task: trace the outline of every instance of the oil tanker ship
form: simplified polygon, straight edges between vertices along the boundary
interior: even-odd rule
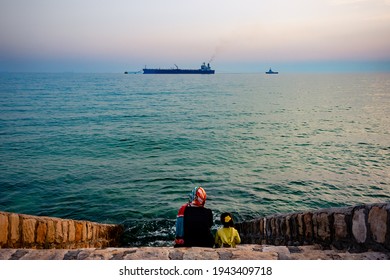
[[[206,65],[205,61],[201,66],[201,68],[199,69],[181,69],[176,65],[175,64],[176,68],[168,69],[154,69],[146,68],[146,66],[143,70],[143,74],[215,74],[215,70],[212,70],[209,63]]]

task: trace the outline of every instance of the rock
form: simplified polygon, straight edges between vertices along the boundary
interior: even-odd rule
[[[0,213],[0,249],[2,245],[7,243],[8,239],[8,218],[7,216]]]
[[[36,242],[39,244],[37,245],[43,246],[45,243],[46,239],[47,227],[46,223],[42,221],[38,221],[38,226],[36,232],[37,236],[36,237]]]
[[[20,238],[19,227],[19,215],[15,214],[11,214],[9,217],[10,229],[10,240],[12,244],[19,242]]]
[[[22,230],[23,234],[22,236],[23,240],[23,244],[31,244],[35,242],[35,234],[36,220],[34,219],[23,219],[22,226]]]
[[[387,227],[387,213],[386,209],[378,207],[372,207],[369,213],[368,220],[368,222],[373,238],[374,241],[380,243],[384,243],[386,239]]]
[[[367,229],[365,221],[365,210],[366,209],[362,208],[361,209],[355,210],[352,220],[352,232],[354,237],[358,243],[363,243],[366,241],[367,235]]]
[[[334,213],[334,224],[335,236],[335,240],[341,240],[347,237],[348,232],[347,229],[347,225],[345,219],[345,215],[336,213],[335,215]]]

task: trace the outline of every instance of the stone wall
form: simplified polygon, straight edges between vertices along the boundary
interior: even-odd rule
[[[0,211],[0,248],[32,248],[41,249],[58,248],[65,249],[88,248],[101,248],[121,245],[120,241],[123,231],[123,227],[119,225],[101,224],[87,221],[83,221],[26,215],[22,214],[10,213]]]
[[[238,230],[242,239],[242,243],[252,244],[288,245],[286,246],[299,245],[319,244],[326,248],[345,249],[358,252],[370,250],[381,251],[390,251],[390,203],[383,203],[381,204],[361,205],[353,207],[333,208],[312,211],[273,215],[260,218],[236,224]]]

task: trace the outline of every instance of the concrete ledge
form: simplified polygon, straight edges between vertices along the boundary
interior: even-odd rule
[[[350,253],[346,251],[338,250],[323,250],[318,246],[314,245],[310,246],[294,246],[290,247],[284,246],[254,245],[241,245],[236,248],[221,248],[217,249],[207,248],[199,248],[195,247],[191,248],[155,247],[119,248],[93,249],[66,250],[68,249],[46,249],[41,250],[33,249],[0,249],[0,260],[390,260],[390,253],[382,252],[374,252],[370,251],[361,253]]]

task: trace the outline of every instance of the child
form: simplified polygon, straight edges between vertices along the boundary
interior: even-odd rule
[[[238,231],[234,228],[233,219],[231,214],[229,213],[222,213],[221,216],[221,222],[223,225],[223,227],[218,229],[216,233],[215,240],[215,245],[217,248],[220,247],[236,247],[236,244],[239,244],[241,241]]]

